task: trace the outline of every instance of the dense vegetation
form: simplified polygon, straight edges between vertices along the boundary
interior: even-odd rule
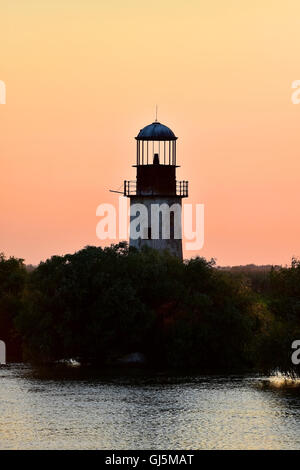
[[[21,337],[15,325],[17,317],[23,311],[23,298],[27,274],[22,260],[14,258],[5,259],[4,255],[0,253],[0,339],[5,340],[7,348],[9,352],[10,359],[13,361],[19,360],[22,353],[21,346]]]
[[[291,360],[291,344],[296,339],[300,339],[300,262],[294,259],[290,268],[275,268],[263,270],[244,270],[216,269],[213,261],[197,258],[182,262],[167,253],[161,253],[148,249],[141,252],[129,248],[125,242],[108,248],[88,247],[72,255],[54,256],[34,269],[26,270],[22,260],[0,256],[0,339],[6,341],[10,360],[22,359],[37,362],[51,362],[66,358],[78,358],[81,362],[102,365],[117,363],[122,356],[137,351],[144,354],[149,365],[164,367],[193,367],[206,372],[214,371],[267,370],[278,368],[284,371],[297,371]]]

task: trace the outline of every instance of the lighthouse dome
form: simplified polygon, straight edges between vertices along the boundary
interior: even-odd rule
[[[177,138],[171,129],[157,121],[156,121],[151,124],[146,126],[142,129],[140,131],[136,138],[137,140],[160,141],[172,141],[177,140]]]

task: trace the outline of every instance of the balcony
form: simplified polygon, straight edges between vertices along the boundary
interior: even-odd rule
[[[176,195],[179,196],[184,197],[188,197],[188,181],[183,180],[181,181],[176,181]]]
[[[136,196],[137,194],[137,182],[136,180],[126,181],[125,179],[124,184],[124,196],[130,197],[131,196]]]
[[[135,180],[127,181],[125,179],[124,184],[124,196],[130,197],[131,196],[169,196],[173,196],[188,197],[188,181],[182,180],[184,181],[176,181],[176,188],[175,193],[169,194],[165,194],[160,192],[154,191],[145,193],[144,191],[138,191],[137,188],[137,181]]]

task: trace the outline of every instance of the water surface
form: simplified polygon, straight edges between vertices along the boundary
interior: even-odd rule
[[[0,369],[0,449],[221,449],[300,449],[300,388],[276,386],[266,378],[237,376],[175,376],[164,374],[113,372],[109,374],[91,374],[73,370],[58,373],[51,370],[41,372],[24,365],[15,365]]]

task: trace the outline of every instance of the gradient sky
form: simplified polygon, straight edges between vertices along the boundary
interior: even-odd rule
[[[292,82],[300,77],[300,4],[298,0],[223,1],[177,0],[0,0],[0,77],[7,85],[7,105],[0,105],[0,214],[0,251],[35,264],[54,254],[73,252],[88,244],[101,245],[96,236],[96,207],[101,203],[116,203],[118,196],[108,190],[118,188],[125,179],[134,179],[135,137],[141,128],[154,120],[156,102],[159,107],[159,120],[172,128],[178,137],[178,179],[190,180],[190,196],[187,203],[205,203],[205,244],[199,255],[216,258],[219,265],[255,263],[285,264],[300,253],[300,173],[299,140],[300,106],[291,103]],[[187,258],[195,253],[185,252]]]

